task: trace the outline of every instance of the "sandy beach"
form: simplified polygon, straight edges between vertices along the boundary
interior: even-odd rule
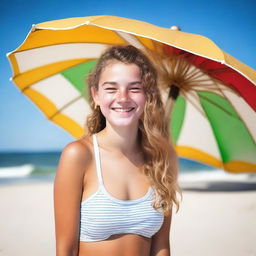
[[[171,232],[171,240],[172,256],[251,256],[256,255],[256,189],[255,184],[246,187],[244,184],[219,184],[217,183],[207,187],[183,186],[183,200],[181,204],[180,210],[177,214],[173,213]],[[53,182],[32,182],[34,183],[14,184],[6,184],[0,186],[0,203],[1,207],[0,216],[0,256],[6,256],[26,255],[31,256],[55,256],[54,224],[53,211]]]

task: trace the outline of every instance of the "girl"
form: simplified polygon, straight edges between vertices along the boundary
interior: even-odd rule
[[[57,170],[54,186],[55,225],[56,231],[56,248],[57,256],[68,256],[72,255],[93,256],[170,256],[169,237],[173,203],[179,208],[176,192],[182,193],[177,182],[178,167],[177,162],[177,156],[170,142],[167,122],[164,117],[164,110],[157,84],[157,72],[147,57],[135,47],[129,46],[115,46],[107,50],[100,58],[95,69],[90,74],[88,80],[91,95],[90,100],[92,112],[87,121],[87,134],[80,139],[69,144],[63,150]]]

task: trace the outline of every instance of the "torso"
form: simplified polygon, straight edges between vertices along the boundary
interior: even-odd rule
[[[128,159],[126,156],[114,154],[108,151],[101,148],[100,150],[102,167],[102,173],[105,187],[108,192],[113,196],[122,200],[131,200],[139,198],[145,195],[150,185],[147,179],[144,174],[143,175],[139,169],[142,164],[143,160],[141,156],[136,156],[132,159]],[[92,142],[91,138],[87,138],[87,146],[90,147],[91,156],[91,160],[86,169],[84,177],[84,188],[83,192],[82,201],[84,200],[94,193],[98,188],[98,184],[95,161]]]
[[[97,242],[80,242],[79,249],[79,256],[122,256],[150,256],[151,238],[147,238],[134,234],[121,234],[119,235],[113,235],[109,238],[103,241]]]
[[[143,161],[142,157],[138,154],[134,156],[126,156],[110,152],[106,149],[100,148],[102,172],[102,176],[105,188],[108,193],[115,198],[122,200],[134,200],[143,197],[147,192],[150,186],[148,180],[139,168],[142,165]],[[144,237],[136,234],[117,234],[111,236],[105,240],[93,242],[86,242],[80,241],[79,248],[79,256],[104,256],[108,255],[115,256],[124,256],[128,255],[139,256],[149,256],[150,254],[151,238]],[[92,139],[91,137],[86,137],[83,142],[90,150],[90,161],[87,161],[88,165],[87,165],[84,177],[84,185],[82,197],[83,202],[97,191],[99,187],[96,169]]]

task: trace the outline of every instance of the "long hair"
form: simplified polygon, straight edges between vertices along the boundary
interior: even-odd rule
[[[146,101],[143,113],[139,121],[139,138],[144,159],[144,163],[141,168],[143,172],[147,177],[155,192],[156,196],[153,205],[154,208],[162,211],[164,215],[169,215],[174,204],[179,211],[179,202],[177,198],[177,191],[182,196],[181,190],[178,184],[178,164],[177,156],[170,139],[168,125],[165,116],[163,105],[157,83],[157,73],[155,68],[146,55],[136,48],[130,45],[125,46],[114,46],[108,49],[101,55],[95,68],[88,76],[88,82],[90,94],[89,99],[92,113],[88,116],[86,126],[89,135],[97,133],[105,128],[106,124],[105,118],[101,112],[100,108],[96,106],[91,94],[91,86],[97,90],[101,73],[108,64],[115,62],[119,62],[127,64],[136,64],[140,70]]]

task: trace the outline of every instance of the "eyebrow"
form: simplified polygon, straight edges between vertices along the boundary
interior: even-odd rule
[[[107,81],[105,82],[101,85],[102,87],[106,85],[116,85],[119,83],[112,81]],[[132,81],[134,82],[130,82],[129,85],[131,85],[140,84],[141,86],[142,82],[143,81]]]

